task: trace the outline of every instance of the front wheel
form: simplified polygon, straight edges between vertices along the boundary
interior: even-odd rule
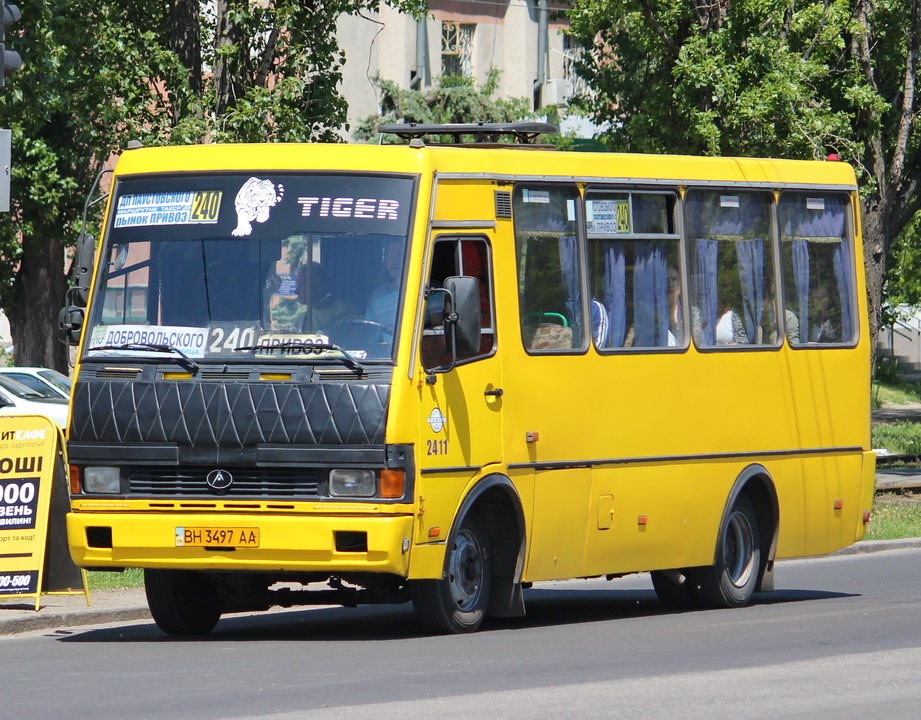
[[[221,602],[214,581],[206,575],[192,571],[186,571],[155,569],[145,569],[144,574],[146,595],[151,614],[158,627],[167,634],[180,636],[203,635],[209,633],[217,623],[221,615]]]
[[[419,620],[426,629],[439,633],[460,633],[476,631],[482,623],[487,605],[490,587],[491,553],[488,537],[478,520],[469,514],[464,520],[449,547],[446,570],[441,580],[420,580],[412,582],[411,593],[413,606]]]
[[[757,584],[761,561],[760,533],[758,519],[753,504],[746,495],[741,495],[735,502],[721,532],[714,565],[695,569],[692,576],[695,594],[703,605],[722,608],[741,607],[749,604]]]

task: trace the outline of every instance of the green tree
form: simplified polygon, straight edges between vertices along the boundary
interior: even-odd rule
[[[0,217],[0,305],[9,316],[17,363],[66,369],[66,347],[56,339],[57,312],[65,300],[65,250],[77,235],[86,196],[96,175],[133,137],[148,145],[212,142],[337,141],[346,119],[346,103],[337,90],[344,58],[335,38],[336,18],[341,14],[377,9],[380,0],[331,0],[321,3],[298,0],[117,0],[107,4],[83,0],[38,0],[20,6],[24,17],[7,36],[7,44],[19,51],[25,63],[0,92],[0,125],[13,130],[12,211]],[[408,12],[419,12],[424,0],[399,0],[395,5]]]
[[[860,181],[871,332],[874,342],[879,329],[882,289],[891,244],[921,208],[921,116],[916,86],[921,38],[921,0],[678,0],[575,0],[570,14],[571,32],[586,48],[577,68],[594,92],[582,100],[583,109],[608,128],[603,137],[612,149],[722,155],[753,155],[820,159],[833,152],[856,166]]]
[[[457,76],[443,76],[438,79],[435,87],[429,90],[403,89],[392,81],[378,77],[373,80],[381,92],[381,112],[359,122],[354,134],[356,140],[366,142],[378,139],[378,127],[385,124],[407,123],[433,124],[479,122],[510,122],[526,119],[532,115],[528,100],[524,98],[493,98],[498,86],[500,72],[492,67],[484,84],[477,86],[473,78]]]
[[[914,218],[893,241],[890,252],[890,260],[887,266],[886,280],[883,291],[883,325],[891,324],[896,306],[904,304],[916,307],[921,306],[921,212]]]

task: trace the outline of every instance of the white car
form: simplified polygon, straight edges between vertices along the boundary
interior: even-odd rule
[[[4,375],[0,374],[0,415],[41,415],[50,418],[63,428],[67,427],[69,411],[69,401],[61,397],[44,397],[39,393]]]
[[[44,397],[69,399],[71,390],[71,382],[69,378],[55,370],[42,367],[0,367],[0,375],[10,378],[38,392]]]

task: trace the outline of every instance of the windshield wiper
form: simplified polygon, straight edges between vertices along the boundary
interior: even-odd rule
[[[98,346],[89,348],[87,352],[107,350],[146,350],[164,353],[171,353],[179,356],[179,361],[187,364],[190,369],[194,371],[199,369],[199,364],[182,351],[177,348],[170,345],[162,344],[138,343],[127,343],[125,344],[118,344]]]
[[[341,356],[332,356],[333,358],[341,361],[348,367],[360,375],[364,372],[364,367],[347,351],[338,345],[329,343],[317,343],[307,345],[295,342],[277,344],[275,345],[253,345],[234,348],[235,351],[274,350],[285,350],[296,349],[306,354],[314,350],[334,350],[341,354]]]

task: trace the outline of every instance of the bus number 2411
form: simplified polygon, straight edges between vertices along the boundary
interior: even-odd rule
[[[427,455],[444,455],[448,453],[448,439],[441,439],[439,440],[427,440]]]

